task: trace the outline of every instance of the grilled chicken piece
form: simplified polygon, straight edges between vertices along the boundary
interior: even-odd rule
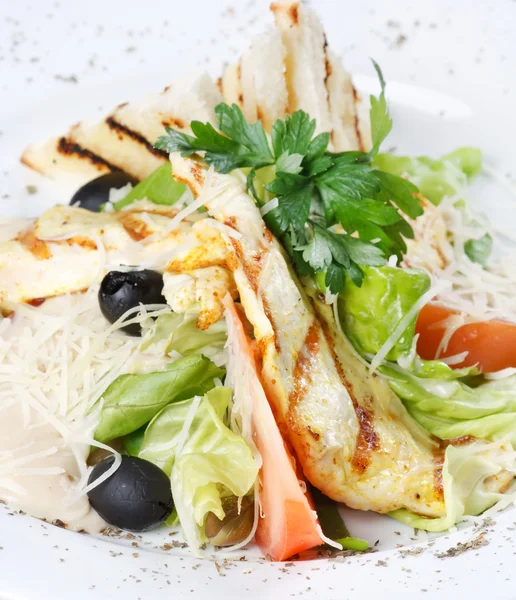
[[[305,474],[310,482],[330,497],[353,508],[384,513],[403,508],[427,517],[440,517],[446,514],[442,480],[442,472],[445,450],[412,419],[385,380],[374,373],[357,357],[348,341],[338,333],[330,309],[311,292],[309,297],[294,274],[279,244],[266,227],[255,204],[236,177],[207,171],[201,162],[174,154],[171,158],[176,177],[188,184],[195,195],[201,194],[206,207],[214,218],[243,235],[224,238],[235,257],[234,277],[247,318],[253,326],[262,366],[262,380],[282,431],[294,448]],[[494,467],[492,484],[503,490],[512,476]]]
[[[199,326],[205,328],[222,316],[222,299],[227,291],[234,292],[234,285],[227,267],[228,252],[219,231],[210,224],[210,219],[186,220],[173,230],[167,230],[171,220],[177,211],[169,207],[136,203],[131,209],[112,213],[94,213],[80,208],[59,206],[49,210],[10,240],[0,243],[0,309],[9,310],[13,304],[85,290],[104,272],[105,266],[149,264],[150,268],[165,269],[172,274],[186,272],[195,282],[195,300],[200,306]],[[165,296],[172,305],[176,301],[172,290]],[[211,286],[217,280],[216,289]]]

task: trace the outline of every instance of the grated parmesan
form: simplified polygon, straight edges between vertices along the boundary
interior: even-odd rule
[[[161,305],[141,307],[128,311],[129,320],[122,323],[123,318],[109,327],[100,310],[97,298],[98,282],[83,293],[50,298],[37,308],[24,304],[16,305],[14,314],[1,320],[0,328],[0,497],[13,507],[51,521],[58,519],[68,524],[70,528],[97,531],[103,528],[104,522],[91,511],[85,493],[94,486],[86,484],[90,471],[85,462],[91,445],[111,450],[108,446],[94,441],[93,436],[99,418],[100,406],[95,406],[105,389],[122,373],[142,371],[148,361],[161,364],[169,359],[163,356],[147,356],[140,351],[141,338],[127,336],[118,330],[129,322],[146,322],[149,318],[170,311]],[[115,462],[102,478],[108,478],[120,464],[120,455],[115,453]],[[151,346],[146,353],[153,354]]]

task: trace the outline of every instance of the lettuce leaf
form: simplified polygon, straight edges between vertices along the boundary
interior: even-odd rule
[[[214,379],[223,377],[224,371],[216,366],[208,359],[199,355],[194,355],[174,361],[164,371],[145,374],[128,374],[120,376],[107,388],[99,401],[102,401],[100,420],[95,432],[95,439],[102,443],[123,436],[136,430],[151,420],[162,408],[168,404],[189,398],[196,394],[203,394],[214,386]]]
[[[225,518],[221,497],[230,493],[238,497],[246,495],[253,487],[258,474],[258,468],[251,450],[241,436],[231,431],[226,425],[227,413],[231,398],[231,389],[226,387],[217,387],[200,397],[169,405],[162,410],[148,426],[139,455],[156,464],[170,475],[173,497],[186,540],[194,552],[205,541],[204,524],[208,512],[212,512],[220,519]]]
[[[115,210],[120,210],[135,201],[145,198],[157,204],[166,205],[171,205],[178,201],[181,197],[188,189],[186,185],[175,180],[172,174],[171,166],[168,162],[156,170],[145,179],[138,183],[125,197],[114,204]]]
[[[366,357],[371,357],[378,352],[393,332],[400,321],[418,300],[430,288],[430,278],[425,272],[413,269],[403,269],[385,266],[381,267],[363,267],[365,276],[360,289],[348,280],[343,291],[339,296],[339,311],[342,327],[346,335],[359,353]],[[412,347],[417,314],[385,358],[389,360],[396,360],[402,355],[409,353]]]
[[[446,510],[446,515],[440,518],[428,518],[415,514],[405,509],[401,509],[388,514],[402,522],[415,528],[422,529],[433,532],[445,531],[460,521],[466,515],[479,515],[498,501],[503,498],[503,494],[491,491],[485,482],[487,478],[494,476],[506,477],[509,484],[514,475],[515,469],[515,462],[514,453],[509,443],[495,442],[488,444],[477,442],[462,446],[447,446],[442,474],[443,488]]]
[[[219,366],[225,363],[225,353],[224,348],[227,338],[226,320],[221,319],[205,330],[198,329],[196,325],[198,310],[193,310],[182,313],[172,313],[159,316],[154,322],[150,330],[145,336],[142,346],[142,350],[146,349],[152,344],[162,344],[164,348],[164,353],[169,354],[174,351],[184,356],[189,356],[193,354],[202,354]]]
[[[377,154],[373,162],[377,168],[399,176],[407,176],[419,189],[422,195],[433,203],[438,205],[445,196],[454,196],[468,185],[469,180],[480,172],[482,164],[480,149],[472,148],[460,148],[438,159],[434,159],[424,156],[418,157],[396,156],[390,153]]]
[[[388,378],[390,386],[403,401],[410,414],[429,432],[442,439],[448,439],[470,435],[478,438],[491,440],[508,439],[516,446],[516,376],[485,383],[473,388],[458,380],[446,382],[443,378],[437,379],[423,379],[405,370],[384,365],[378,370]]]

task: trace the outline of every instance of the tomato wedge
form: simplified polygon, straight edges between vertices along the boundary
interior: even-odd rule
[[[262,457],[262,466],[260,472],[260,499],[261,513],[256,534],[256,540],[262,552],[277,561],[282,561],[298,553],[324,543],[316,513],[307,494],[301,488],[300,481],[302,477],[296,471],[295,462],[281,435],[259,377],[252,348],[234,304],[228,295],[225,300],[227,320],[232,320],[228,329],[229,342],[237,346],[239,353],[239,360],[245,361],[242,372],[246,380],[246,388],[252,397],[252,407],[253,439]]]
[[[446,349],[439,356],[443,358],[453,356],[467,351],[469,355],[459,364],[453,365],[454,369],[477,364],[481,372],[486,373],[497,371],[511,367],[516,367],[516,324],[497,320],[466,324],[458,328],[451,337]],[[416,325],[416,331],[419,335],[417,346],[418,354],[424,359],[430,360],[436,358],[437,351],[445,332],[445,327],[438,324],[459,312],[433,304],[427,304],[421,311],[418,317]]]

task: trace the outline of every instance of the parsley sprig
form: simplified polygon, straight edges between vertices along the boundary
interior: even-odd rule
[[[371,162],[392,127],[385,96],[385,82],[379,66],[373,61],[382,88],[379,98],[371,96],[370,120],[373,145],[370,152],[328,152],[330,133],[320,133],[314,137],[317,122],[302,110],[274,123],[269,139],[260,121],[250,125],[237,105],[219,104],[215,110],[219,123],[218,132],[210,123],[191,122],[192,136],[166,127],[167,135],[158,138],[157,148],[187,156],[204,151],[204,160],[222,174],[238,169],[248,169],[247,189],[260,205],[264,203],[263,195],[257,194],[256,183],[263,168],[274,166],[274,177],[264,185],[269,196],[277,199],[277,205],[264,216],[267,225],[282,242],[301,276],[325,271],[325,284],[333,294],[342,291],[347,276],[359,287],[363,279],[362,265],[381,265],[389,255],[396,254],[400,259],[407,249],[404,239],[413,237],[412,228],[404,217],[416,218],[423,212],[415,186],[407,180],[374,168]]]

